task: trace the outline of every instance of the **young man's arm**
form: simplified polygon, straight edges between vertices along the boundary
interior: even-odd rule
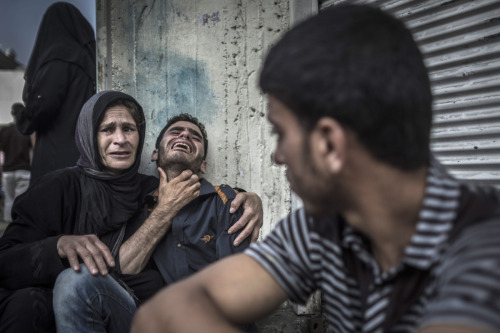
[[[169,230],[173,219],[180,209],[192,200],[198,196],[201,188],[198,176],[186,170],[167,184],[165,172],[159,168],[160,182],[159,189],[158,204],[148,218],[134,234],[129,239],[124,242],[119,251],[119,262],[121,272],[125,274],[137,274],[143,270],[159,242]],[[244,210],[243,214],[230,230],[230,233],[234,233],[245,225],[245,230],[240,233],[235,241],[239,244],[252,233],[252,241],[254,236],[258,234],[262,225],[262,204],[259,196],[253,193],[239,193],[230,206],[235,212],[241,204]]]
[[[200,189],[199,177],[190,171],[184,171],[177,177],[167,182],[165,172],[160,168],[158,168],[160,176],[158,203],[152,213],[134,234],[126,241],[121,246],[119,252],[120,268],[122,273],[127,274],[136,274],[142,271],[146,265],[158,243],[170,228],[173,219],[180,209],[199,195]]]
[[[131,333],[148,332],[238,332],[234,325],[252,322],[270,313],[288,298],[285,292],[274,279],[262,266],[249,256],[245,254],[238,254],[223,259],[208,267],[202,271],[163,290],[140,308],[134,319]]]

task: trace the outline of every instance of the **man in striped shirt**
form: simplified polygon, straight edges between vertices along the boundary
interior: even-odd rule
[[[432,117],[430,83],[421,55],[410,33],[401,22],[378,10],[365,6],[339,6],[326,10],[291,29],[269,52],[261,73],[260,86],[269,98],[268,118],[277,136],[275,163],[287,165],[287,177],[292,188],[303,200],[304,208],[290,213],[263,242],[254,245],[243,254],[233,256],[162,292],[140,310],[135,320],[133,332],[235,332],[233,324],[255,320],[273,311],[288,297],[302,303],[317,289],[321,290],[324,309],[332,332],[500,332],[500,209],[498,193],[494,189],[468,185],[449,176],[431,155],[429,146]]]

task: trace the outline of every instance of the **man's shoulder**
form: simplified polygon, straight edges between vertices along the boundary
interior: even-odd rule
[[[494,220],[498,221],[496,228],[500,228],[500,191],[494,187],[488,186],[480,186],[469,183],[462,183],[460,187],[461,193],[459,207],[457,211],[457,216],[450,237],[452,242],[461,237],[464,233],[471,229],[480,230],[485,228],[489,221]]]
[[[226,184],[214,185],[207,180],[203,178],[201,181],[201,186],[199,200],[206,200],[210,198],[214,198],[216,200],[220,202],[224,205],[231,202],[236,196],[239,192],[230,186]]]
[[[422,322],[423,325],[446,321],[453,321],[465,323],[479,327],[487,326],[496,328],[500,328],[500,320],[498,320],[498,307],[496,301],[500,295],[500,277],[498,273],[500,266],[500,210],[498,205],[484,206],[484,213],[480,212],[481,207],[480,202],[472,199],[465,201],[468,205],[462,210],[465,216],[461,224],[456,224],[451,232],[451,236],[438,259],[437,265],[433,269],[434,282],[428,286],[436,289],[429,294],[433,295],[428,302],[426,315]],[[478,196],[487,204],[489,199],[481,194]]]
[[[239,192],[231,187],[231,186],[224,184],[220,184],[222,185],[213,185],[213,187],[215,191],[218,195],[220,199],[225,204],[229,202],[234,199]]]
[[[230,186],[223,184],[214,186],[209,182],[202,179],[202,185],[200,191],[200,195],[185,206],[182,210],[186,210],[192,212],[189,214],[196,214],[201,219],[209,219],[216,215],[220,219],[225,219],[226,217],[235,218],[239,218],[244,211],[241,207],[236,213],[232,214],[230,212],[231,202],[236,196],[235,190]]]
[[[477,264],[482,260],[487,260],[494,259],[500,266],[500,242],[497,241],[500,237],[500,201],[499,191],[492,187],[469,185],[462,186],[461,206],[457,213],[457,218],[452,228],[444,254],[444,261],[451,260],[443,264],[448,267],[452,262],[461,265]]]

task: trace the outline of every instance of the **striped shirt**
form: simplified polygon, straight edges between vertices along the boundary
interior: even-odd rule
[[[464,184],[447,175],[436,163],[429,168],[425,195],[415,231],[399,265],[387,272],[380,270],[367,245],[367,239],[351,227],[339,216],[318,221],[306,215],[303,208],[293,212],[279,223],[263,242],[253,244],[246,252],[272,274],[294,302],[305,303],[311,293],[318,289],[322,291],[322,304],[333,332],[413,332],[418,328],[434,324],[461,324],[500,332],[500,243],[499,204],[497,191]],[[410,286],[410,281],[417,282]]]

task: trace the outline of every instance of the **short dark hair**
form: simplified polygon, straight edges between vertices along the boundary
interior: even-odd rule
[[[186,113],[182,113],[169,119],[165,127],[161,131],[156,139],[155,148],[158,149],[161,141],[165,133],[171,125],[177,122],[182,121],[186,121],[192,123],[197,126],[200,130],[203,138],[204,144],[204,154],[203,158],[206,159],[207,154],[208,150],[208,142],[207,133],[205,127],[197,118]]]
[[[276,97],[295,113],[307,134],[321,117],[331,117],[355,132],[363,146],[377,159],[401,169],[412,170],[430,163],[429,141],[432,118],[432,98],[429,79],[421,54],[410,32],[402,22],[376,8],[364,5],[341,5],[322,10],[319,14],[299,24],[290,30],[269,52],[260,75],[260,86],[263,91]]]

